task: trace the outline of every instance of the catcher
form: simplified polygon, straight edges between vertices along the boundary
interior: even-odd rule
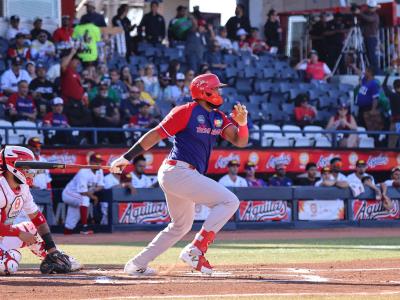
[[[0,152],[0,274],[5,275],[9,275],[17,272],[21,255],[18,250],[20,248],[29,247],[32,252],[41,259],[40,270],[43,274],[62,273],[67,273],[78,270],[82,267],[75,259],[58,250],[51,234],[49,227],[45,218],[36,205],[30,192],[29,187],[32,183],[34,176],[34,172],[27,170],[16,168],[13,163],[20,160],[36,160],[32,151],[24,147],[16,146],[5,146]],[[16,218],[22,211],[26,213],[31,221],[14,224],[13,223]]]

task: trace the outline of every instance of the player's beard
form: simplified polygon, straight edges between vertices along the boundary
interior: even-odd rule
[[[210,108],[214,110],[214,109],[218,109],[222,104],[221,105],[217,105],[207,102],[207,104]]]

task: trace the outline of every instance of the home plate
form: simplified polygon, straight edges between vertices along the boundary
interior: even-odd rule
[[[101,284],[110,284],[114,283],[109,277],[105,276],[100,276],[102,277],[97,277],[95,280],[96,283]]]
[[[197,272],[187,272],[183,273],[183,275],[187,276],[198,277],[196,276],[211,277],[222,277],[233,276],[233,273],[231,272],[213,271],[213,273],[211,274],[205,274]]]

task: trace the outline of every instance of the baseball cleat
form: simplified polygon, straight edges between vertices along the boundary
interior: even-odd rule
[[[124,268],[124,272],[130,275],[135,276],[152,276],[157,275],[157,271],[154,269],[147,266],[148,267],[142,267],[136,266],[133,262],[133,258],[126,263],[126,264]]]
[[[82,230],[81,228],[80,234],[87,235],[95,234],[93,233],[95,232],[87,227],[89,226],[83,226]]]
[[[192,268],[204,274],[208,274],[211,275],[213,271],[212,267],[208,261],[199,249],[196,248],[191,245],[187,245],[181,252],[179,258],[184,262]]]

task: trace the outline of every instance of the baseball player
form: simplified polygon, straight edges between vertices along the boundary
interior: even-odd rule
[[[146,166],[146,160],[144,156],[142,155],[138,155],[140,156],[135,157],[133,161],[133,162],[135,169],[130,173],[132,178],[132,186],[135,188],[149,188],[153,186],[152,180],[146,175],[144,173]]]
[[[40,268],[42,273],[67,273],[80,268],[79,262],[58,250],[52,237],[49,227],[45,218],[36,205],[30,192],[29,187],[32,183],[34,176],[32,172],[14,167],[15,162],[21,160],[35,160],[34,153],[25,147],[15,146],[5,146],[0,153],[0,274],[7,275],[17,272],[21,255],[17,249],[28,246],[32,252],[42,260]],[[13,225],[15,220],[21,212],[25,212],[31,220]]]
[[[94,204],[98,204],[99,198],[94,194],[104,188],[104,177],[103,170],[99,169],[97,170],[85,168],[80,170],[66,186],[62,193],[62,201],[69,206],[68,207],[65,223],[64,234],[72,234],[72,233],[78,222],[80,220],[82,225],[81,234],[93,234],[93,230],[89,230],[87,223],[88,215],[88,208],[90,204],[90,200],[92,200]],[[89,164],[101,165],[104,161],[100,154],[92,153],[89,157]]]
[[[218,136],[222,137],[238,147],[244,147],[248,144],[247,108],[239,103],[235,105],[231,117],[237,126],[218,109],[223,102],[218,89],[226,85],[220,83],[219,78],[213,74],[202,74],[193,79],[190,85],[191,95],[194,101],[174,108],[164,119],[160,124],[148,132],[132,147],[124,154],[111,164],[111,172],[121,172],[124,167],[128,165],[131,159],[148,150],[165,138],[175,136],[173,147],[168,157],[164,161],[158,172],[158,179],[160,186],[164,192],[168,206],[171,222],[164,230],[159,233],[147,247],[133,258],[126,263],[124,271],[132,275],[153,275],[157,272],[147,265],[172,246],[191,230],[195,212],[195,204],[202,204],[210,207],[210,213],[192,242],[185,247],[180,254],[180,258],[192,268],[203,273],[212,274],[212,267],[205,257],[208,247],[214,240],[216,234],[232,216],[239,206],[239,200],[235,195],[222,185],[204,175],[207,171],[210,154]]]
[[[51,189],[51,184],[52,178],[51,178],[49,170],[37,170],[35,174],[35,176],[33,180],[33,187],[40,189]],[[32,137],[27,141],[28,149],[29,149],[34,153],[35,157],[36,160],[40,162],[47,162],[47,161],[44,157],[40,155],[41,149],[41,143],[39,137]]]

